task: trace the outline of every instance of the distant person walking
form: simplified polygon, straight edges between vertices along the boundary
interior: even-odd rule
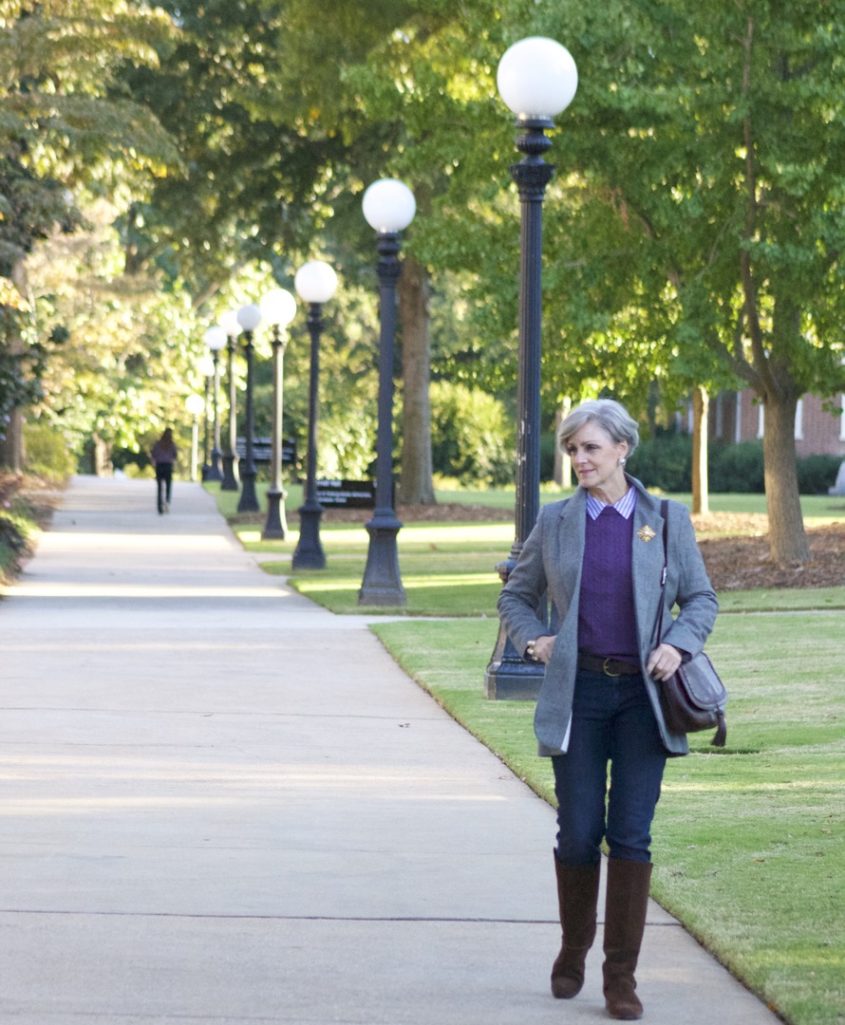
[[[561,423],[559,444],[570,457],[580,485],[570,498],[544,506],[500,597],[498,610],[517,650],[546,668],[534,715],[541,755],[551,756],[558,802],[558,833],[554,859],[563,943],[552,969],[551,986],[555,998],[573,998],[582,988],[586,955],[595,938],[602,840],[608,846],[603,982],[607,1011],[615,1019],[636,1020],[644,1013],[636,990],[635,972],[644,930],[651,872],[650,830],[667,757],[687,754],[686,736],[669,731],[662,713],[657,682],[671,676],[683,661],[701,650],[716,618],[717,602],[696,543],[687,508],[676,502],[668,502],[668,577],[663,595],[660,576],[664,563],[662,506],[624,467],[640,440],[636,423],[619,403],[605,399],[582,403]],[[551,630],[542,617],[546,594],[552,606]],[[661,615],[663,643],[655,644],[655,616]]]
[[[167,428],[153,446],[151,450],[151,456],[155,469],[157,489],[157,506],[159,514],[169,512],[171,499],[173,467],[177,457],[177,449],[174,442],[171,428]]]

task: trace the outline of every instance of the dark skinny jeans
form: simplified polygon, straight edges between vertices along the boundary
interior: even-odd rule
[[[173,462],[157,462],[155,468],[157,487],[157,507],[159,513],[163,513],[165,504],[169,505],[171,501]]]
[[[601,673],[579,671],[576,679],[569,747],[565,755],[553,756],[559,825],[557,856],[562,863],[572,865],[598,864],[602,841],[606,837],[611,858],[650,862],[651,824],[659,797],[666,756],[641,675],[609,677]],[[610,767],[610,785],[608,793],[608,763]]]

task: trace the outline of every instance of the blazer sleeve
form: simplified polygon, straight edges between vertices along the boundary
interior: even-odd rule
[[[718,610],[718,601],[709,579],[695,536],[695,532],[686,507],[670,502],[670,508],[675,524],[670,523],[669,578],[675,577],[676,585],[672,604],[677,603],[679,614],[663,633],[664,641],[693,656],[701,651],[713,627]]]
[[[498,611],[507,632],[518,653],[523,653],[529,641],[549,632],[548,626],[538,614],[548,587],[547,582],[543,554],[544,523],[548,516],[541,514],[525,542],[516,565],[511,572],[498,600]]]

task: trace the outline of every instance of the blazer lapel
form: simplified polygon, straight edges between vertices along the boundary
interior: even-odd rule
[[[660,592],[660,582],[664,561],[662,534],[663,522],[657,502],[643,490],[639,490],[634,515],[632,569],[635,609],[640,636],[650,638],[656,616]]]
[[[559,583],[562,593],[561,608],[571,608],[580,588],[581,572],[584,552],[585,534],[586,498],[582,489],[578,489],[562,510],[556,537],[557,549],[555,563],[560,572]]]

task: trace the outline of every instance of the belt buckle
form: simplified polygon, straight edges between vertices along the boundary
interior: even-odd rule
[[[604,659],[602,666],[602,672],[607,676],[611,678],[617,678],[623,674],[620,672],[615,673],[610,671],[609,667],[609,663],[614,660],[609,657]]]

